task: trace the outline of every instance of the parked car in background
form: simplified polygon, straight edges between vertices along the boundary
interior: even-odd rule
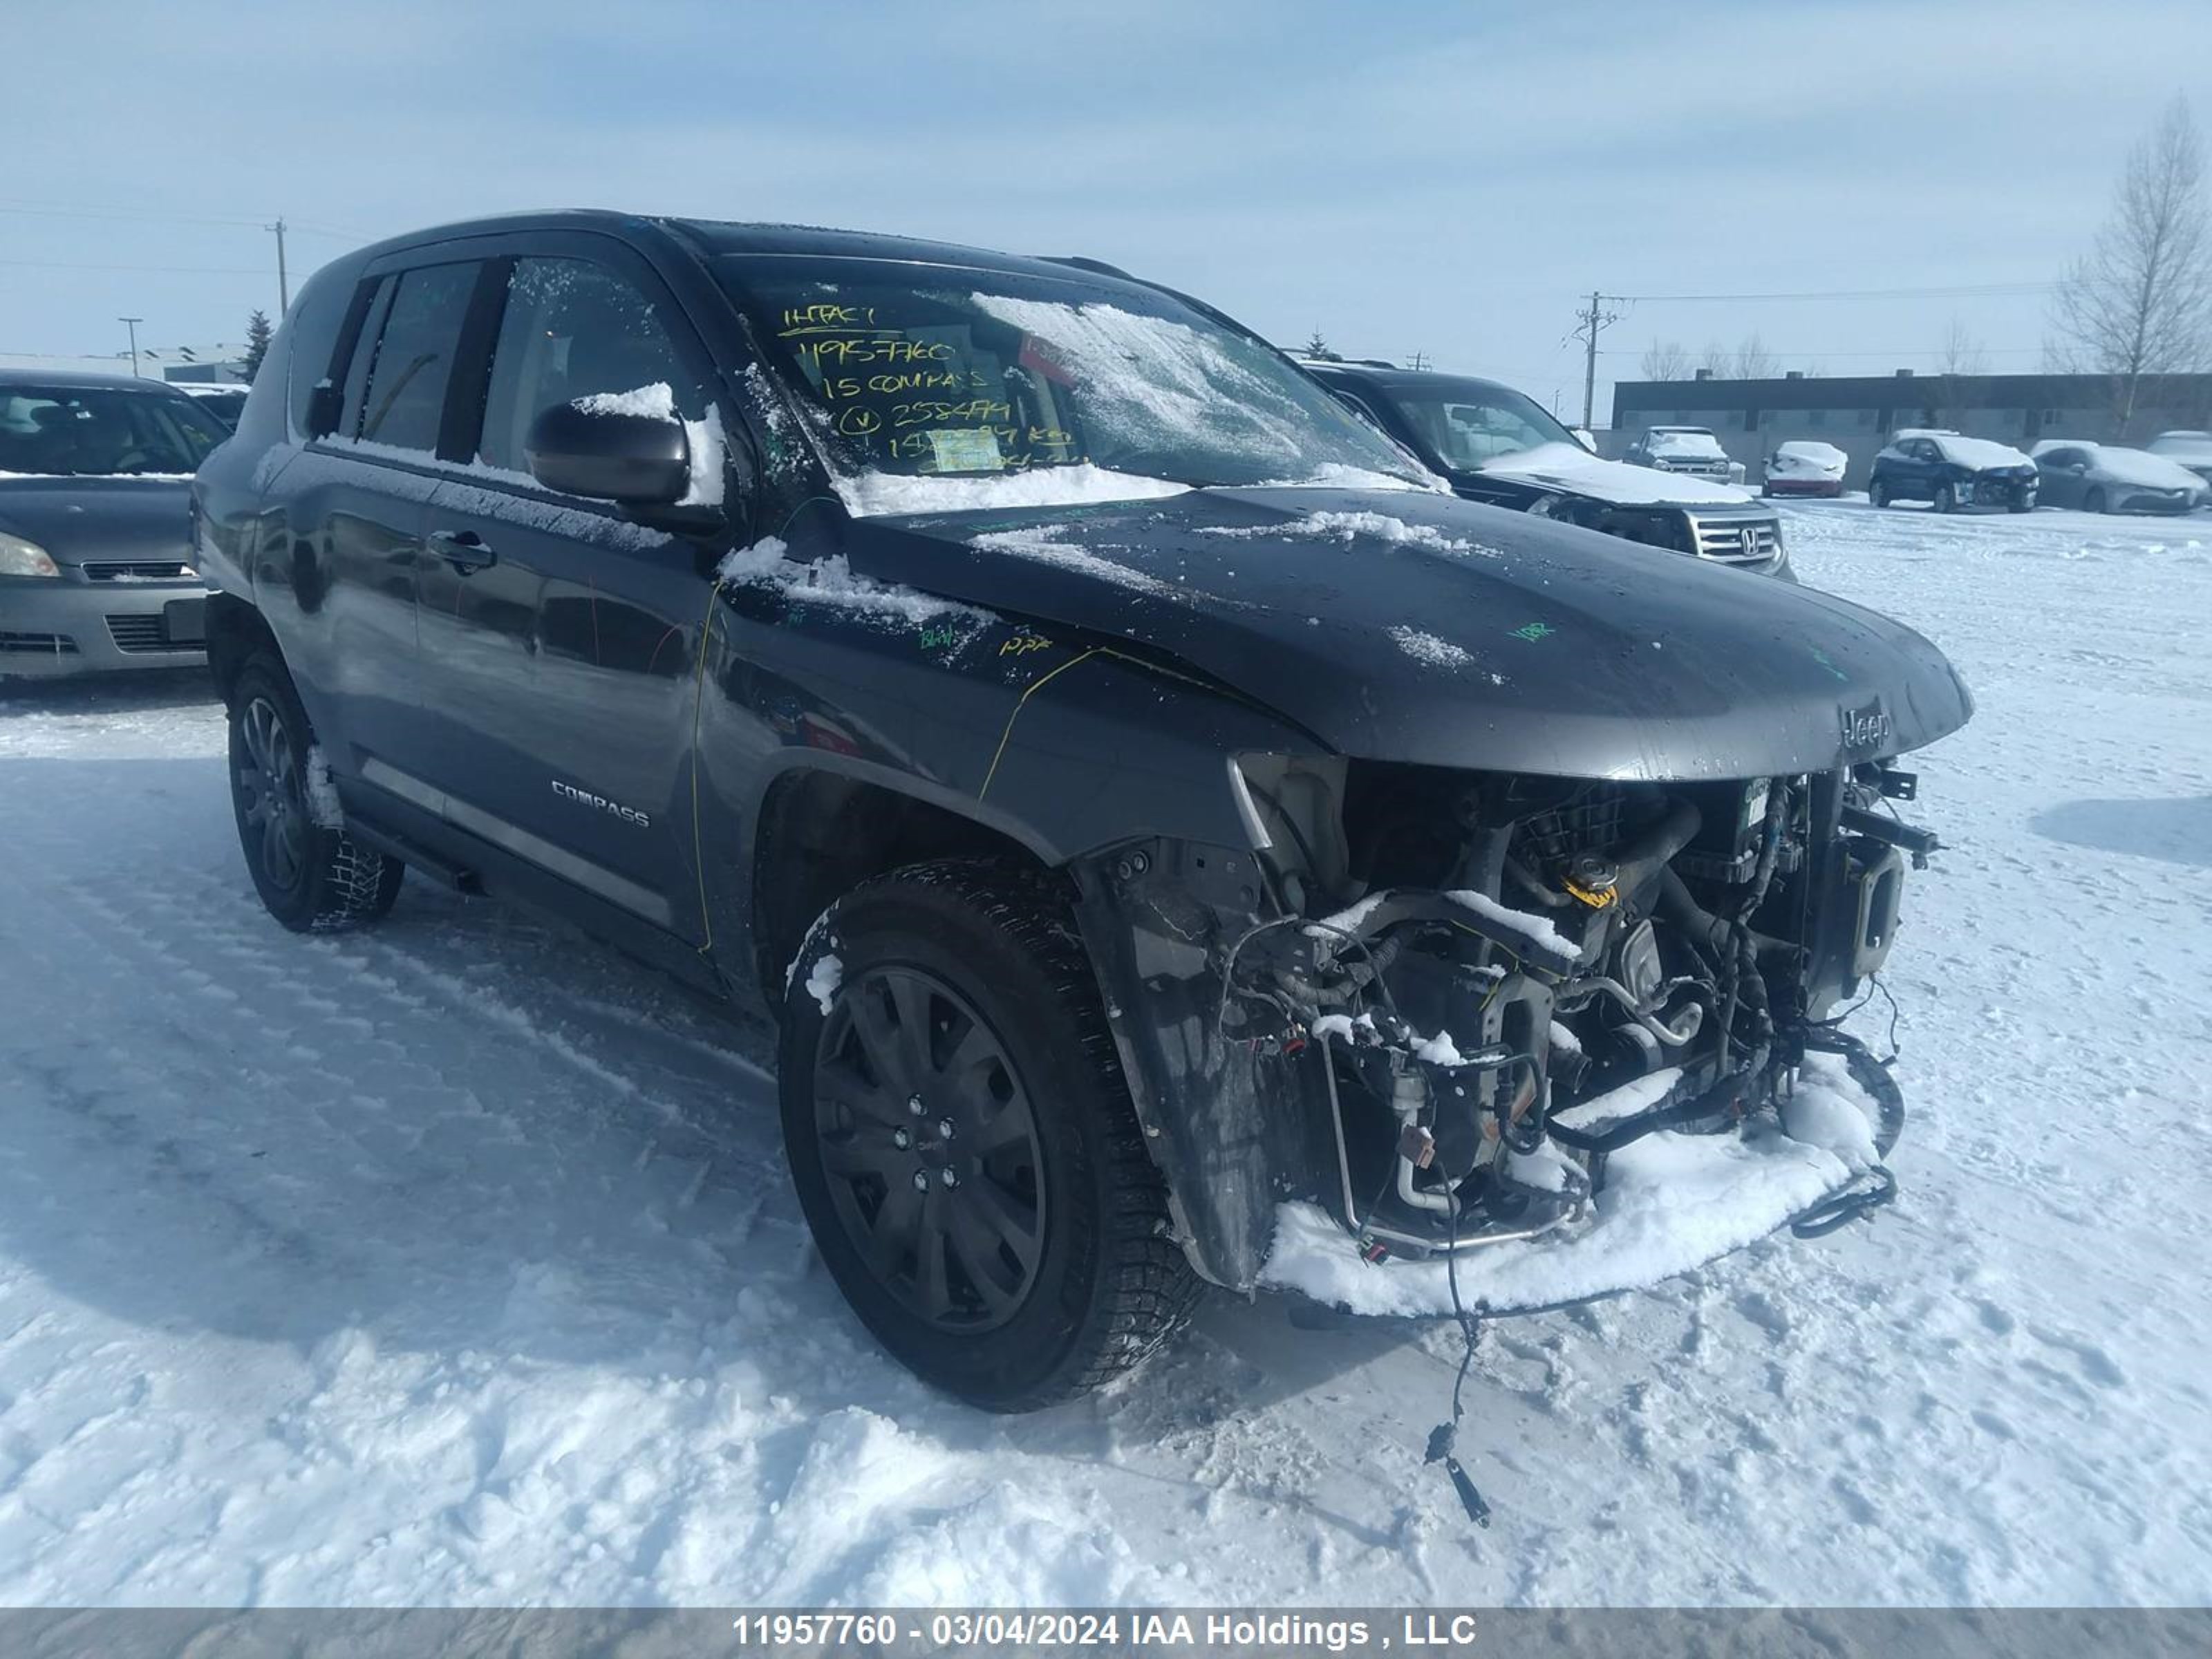
[[[2039,474],[2041,501],[2045,506],[2075,507],[2091,512],[2176,514],[2192,512],[2204,499],[2204,481],[2176,461],[2146,450],[2084,441],[2048,440],[2036,444],[2033,455]]]
[[[212,416],[228,430],[234,430],[250,389],[249,386],[222,383],[171,382],[173,388],[195,398],[204,410]]]
[[[1822,441],[1801,440],[1784,441],[1770,453],[1765,465],[1764,493],[1771,496],[1782,495],[1836,497],[1842,495],[1848,457],[1843,450]]]
[[[95,671],[193,666],[203,662],[204,588],[191,562],[188,486],[196,467],[228,434],[191,398],[155,380],[0,369],[0,677],[55,677]]]
[[[1390,364],[1316,360],[1302,365],[1343,401],[1441,475],[1464,497],[1584,526],[1638,543],[1772,574],[1789,571],[1778,516],[1741,490],[1692,476],[1656,477],[1652,470],[1600,459],[1576,434],[1525,394],[1486,379],[1401,369]]]
[[[1965,507],[1991,507],[2024,514],[2037,505],[2038,470],[2032,458],[2006,445],[1941,429],[1900,429],[1874,459],[1868,488],[1872,505],[1881,508],[1900,500],[1928,501],[1942,513]]]
[[[2212,433],[2198,430],[2177,430],[2159,434],[2146,447],[2149,452],[2180,465],[2195,474],[2212,493]]]
[[[1735,468],[1716,434],[1709,428],[1680,426],[1663,426],[1647,428],[1623,453],[1624,461],[1657,471],[1729,483],[1737,477]]]

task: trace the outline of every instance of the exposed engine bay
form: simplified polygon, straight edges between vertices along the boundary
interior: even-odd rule
[[[1242,770],[1282,912],[1244,929],[1221,960],[1220,1034],[1263,1056],[1320,1054],[1329,1121],[1321,1159],[1335,1166],[1318,1194],[1370,1261],[1471,1249],[1571,1228],[1589,1216],[1610,1152],[1659,1130],[1729,1134],[1784,1109],[1808,1048],[1839,1054],[1880,1113],[1874,1146],[1884,1157],[1902,1129],[1903,1103],[1881,1063],[1833,1025],[1837,1008],[1882,967],[1898,922],[1906,860],[1923,864],[1936,838],[1899,822],[1889,803],[1913,797],[1915,778],[1877,763],[1816,775],[1662,785],[1462,773],[1397,764],[1247,761]],[[1797,1220],[1801,1231],[1826,1231],[1893,1197],[1895,1184],[1880,1164]]]

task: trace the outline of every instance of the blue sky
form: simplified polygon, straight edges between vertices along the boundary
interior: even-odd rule
[[[2047,284],[2094,229],[2125,149],[2166,100],[2212,63],[2212,6],[2197,1],[1537,6],[1293,3],[910,4],[571,3],[184,6],[8,0],[6,74],[12,165],[0,172],[0,353],[118,350],[128,313],[152,344],[239,338],[249,307],[275,305],[271,217],[289,217],[295,277],[353,242],[470,214],[568,204],[853,226],[1107,259],[1198,294],[1286,343],[1319,328],[1339,349],[1497,374],[1578,415],[1580,359],[1564,343],[1579,291],[1652,295],[1935,289],[1977,292],[1825,301],[1638,302],[1607,334],[1599,378],[1629,377],[1654,338],[1733,344],[1754,330],[1786,365],[1840,374],[1929,367],[1955,317],[2001,369],[2039,367]]]

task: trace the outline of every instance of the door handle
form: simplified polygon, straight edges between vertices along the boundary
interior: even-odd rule
[[[496,552],[473,531],[440,531],[432,532],[428,538],[434,552],[461,574],[496,563]]]

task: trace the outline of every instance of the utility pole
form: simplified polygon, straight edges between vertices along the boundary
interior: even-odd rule
[[[280,320],[289,307],[289,291],[284,239],[286,228],[285,222],[281,214],[274,223],[265,228],[275,234],[280,295]]]
[[[136,340],[136,325],[145,319],[140,317],[119,317],[118,320],[125,321],[129,329],[132,377],[137,378],[139,374],[139,357]]]
[[[1413,354],[1409,362],[1410,368],[1417,372],[1425,371],[1430,365],[1425,352],[1417,350]]]
[[[1606,296],[1593,289],[1587,308],[1577,313],[1578,323],[1569,337],[1585,342],[1585,396],[1583,424],[1586,429],[1594,428],[1595,382],[1599,336],[1603,329],[1620,319],[1620,313],[1604,308],[1607,301],[1616,296]]]

